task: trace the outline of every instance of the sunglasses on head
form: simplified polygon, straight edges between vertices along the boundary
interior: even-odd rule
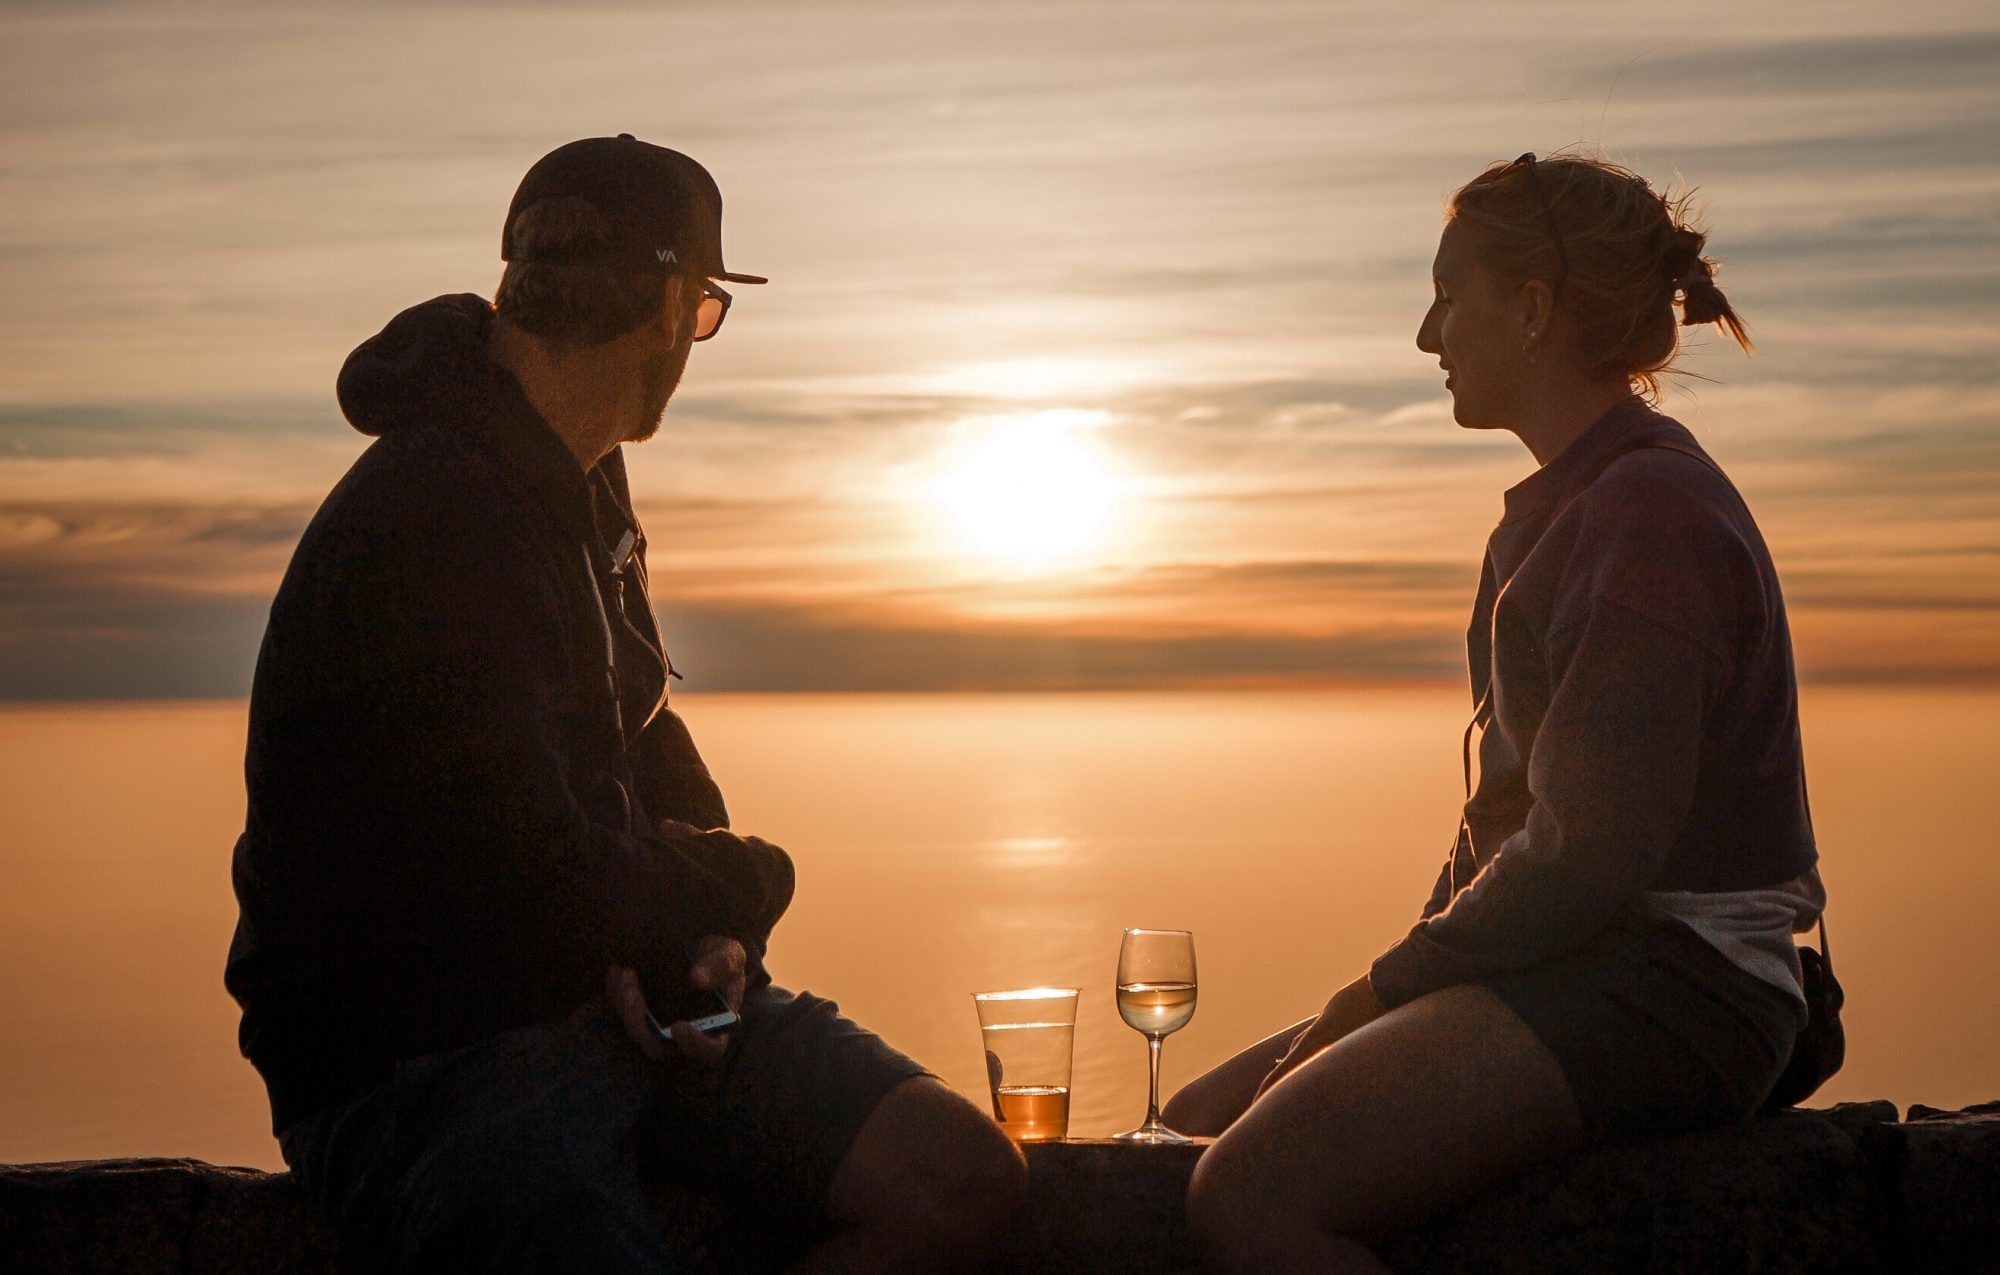
[[[1511,166],[1523,169],[1541,210],[1545,223],[1553,241],[1558,260],[1558,276],[1552,288],[1552,296],[1559,295],[1568,273],[1566,249],[1553,214],[1552,206],[1537,175],[1536,166],[1536,155],[1532,152],[1527,152],[1518,157]]]

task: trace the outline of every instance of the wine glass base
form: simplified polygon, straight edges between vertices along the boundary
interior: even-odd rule
[[[1184,1145],[1192,1143],[1192,1139],[1177,1132],[1163,1124],[1155,1123],[1114,1135],[1113,1140],[1149,1145]]]

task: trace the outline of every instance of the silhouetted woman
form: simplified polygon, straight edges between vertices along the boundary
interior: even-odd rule
[[[1749,510],[1684,427],[1648,407],[1683,326],[1713,322],[1750,347],[1702,252],[1706,237],[1634,173],[1596,159],[1528,157],[1492,166],[1454,195],[1433,267],[1435,296],[1416,343],[1439,360],[1460,426],[1514,432],[1540,467],[1504,494],[1504,515],[1489,540],[1467,641],[1475,706],[1467,743],[1467,798],[1457,836],[1419,923],[1312,1018],[1260,1042],[1186,1087],[1166,1111],[1175,1128],[1222,1135],[1200,1162],[1189,1195],[1190,1225],[1212,1271],[1386,1271],[1366,1245],[1534,1162],[1612,1140],[1743,1120],[1770,1092],[1807,1017],[1794,939],[1824,907],[1806,801],[1791,647],[1776,575]]]

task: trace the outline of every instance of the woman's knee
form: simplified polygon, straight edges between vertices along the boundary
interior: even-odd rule
[[[1236,1138],[1232,1132],[1210,1147],[1197,1163],[1186,1197],[1186,1214],[1190,1237],[1204,1269],[1213,1272],[1262,1271],[1284,1267],[1286,1256],[1311,1247],[1314,1238],[1325,1234],[1312,1202],[1294,1196],[1285,1174],[1253,1139]]]
[[[1241,1111],[1241,1105],[1232,1110],[1212,1073],[1193,1081],[1173,1095],[1162,1109],[1161,1118],[1169,1127],[1186,1134],[1197,1136],[1215,1136],[1221,1134]]]
[[[1207,1150],[1197,1162],[1186,1194],[1186,1218],[1191,1239],[1206,1268],[1212,1269],[1228,1247],[1228,1239],[1242,1231],[1250,1219],[1245,1185],[1233,1164],[1225,1165],[1219,1143]]]

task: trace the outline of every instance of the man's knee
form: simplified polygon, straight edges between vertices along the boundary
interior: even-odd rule
[[[938,1122],[939,1134],[958,1170],[939,1183],[939,1207],[962,1234],[972,1235],[982,1242],[989,1241],[1016,1216],[1026,1197],[1028,1174],[1024,1154],[990,1117],[940,1084],[938,1088],[950,1104],[939,1103],[945,1113]]]
[[[900,1084],[886,1095],[866,1122],[834,1180],[832,1210],[837,1222],[906,1237],[916,1247],[946,1252],[981,1252],[994,1242],[1021,1205],[1026,1193],[1026,1164],[1020,1152],[992,1120],[934,1078],[918,1077]]]

